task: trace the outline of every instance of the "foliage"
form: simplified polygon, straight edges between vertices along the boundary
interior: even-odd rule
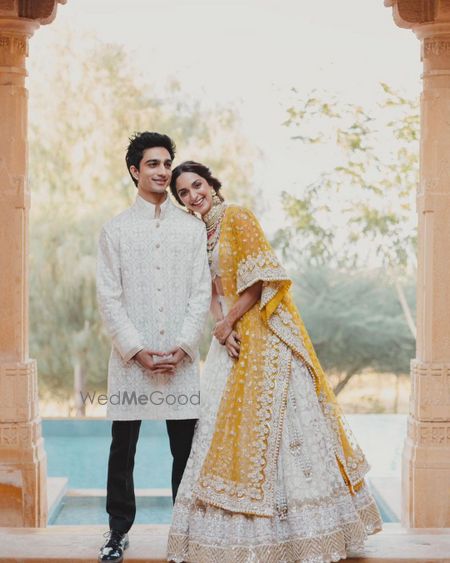
[[[340,392],[353,375],[369,369],[379,372],[402,374],[408,372],[410,359],[414,354],[415,342],[404,320],[401,307],[396,297],[395,288],[382,272],[365,272],[351,273],[323,267],[304,268],[302,273],[295,273],[293,294],[312,339],[319,358],[325,369],[344,376],[336,390]],[[414,284],[410,281],[405,289],[411,303],[414,298]]]
[[[324,170],[314,182],[300,188],[300,194],[283,193],[283,202],[289,224],[277,233],[276,242],[286,256],[299,257],[314,264],[330,264],[348,268],[381,266],[390,270],[405,272],[415,265],[416,221],[414,210],[416,185],[418,176],[418,154],[419,118],[417,101],[407,99],[383,83],[383,101],[370,111],[355,104],[345,103],[333,97],[313,92],[304,99],[296,97],[294,104],[288,109],[285,125],[293,131],[293,139],[301,141],[304,146],[317,146],[333,163],[329,169]]]
[[[413,280],[416,261],[416,231],[415,200],[418,169],[419,114],[417,101],[407,99],[382,83],[383,98],[376,108],[366,108],[315,92],[302,99],[294,89],[295,103],[288,109],[285,125],[293,131],[292,139],[302,143],[302,148],[331,162],[312,183],[301,186],[297,194],[283,192],[283,205],[288,219],[287,225],[276,233],[275,244],[292,264],[303,263],[306,277],[311,267],[335,268],[333,284],[328,274],[313,281],[306,289],[305,307],[324,364],[344,376],[337,389],[341,390],[355,373],[367,368],[396,373],[408,372],[409,358],[414,355],[415,326],[411,309],[414,303]],[[365,277],[368,269],[385,271],[385,279]]]

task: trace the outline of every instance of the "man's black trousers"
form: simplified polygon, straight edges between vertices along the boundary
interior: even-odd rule
[[[112,439],[108,464],[107,497],[106,509],[109,515],[109,522],[110,528],[124,532],[128,532],[134,522],[136,509],[133,474],[136,448],[141,424],[141,420],[132,420],[128,421],[112,421]],[[186,419],[184,420],[167,420],[166,422],[170,445],[170,449],[173,457],[172,474],[172,496],[174,501],[190,452],[196,419]]]

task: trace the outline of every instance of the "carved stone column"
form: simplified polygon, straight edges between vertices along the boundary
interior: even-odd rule
[[[403,505],[402,518],[404,525],[412,527],[450,527],[450,1],[386,0],[386,4],[394,7],[394,19],[399,26],[413,29],[421,43],[421,56],[423,63],[423,88],[421,99],[420,177],[417,196],[418,228],[417,331],[417,345],[416,358],[411,365],[412,386],[407,437],[403,454]]]
[[[37,377],[36,362],[28,357],[28,219],[30,200],[27,184],[27,91],[25,87],[26,68],[25,63],[28,52],[28,40],[41,23],[49,22],[54,15],[57,1],[1,0],[0,5],[0,526],[45,526],[47,519],[46,484],[46,458],[41,435],[41,427],[38,409]]]

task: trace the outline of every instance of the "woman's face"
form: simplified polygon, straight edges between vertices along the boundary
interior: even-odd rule
[[[193,172],[184,172],[176,179],[176,189],[179,197],[188,210],[198,213],[202,216],[209,212],[212,206],[212,201],[213,189],[203,177]]]

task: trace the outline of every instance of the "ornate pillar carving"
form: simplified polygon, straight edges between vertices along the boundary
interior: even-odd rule
[[[402,518],[404,525],[412,527],[450,527],[450,282],[450,27],[450,2],[433,0],[386,0],[385,4],[393,7],[394,19],[399,26],[412,29],[421,41],[421,57],[423,64],[423,88],[421,96],[421,121],[420,176],[417,197],[418,227],[417,332],[416,359],[411,362],[412,385],[407,438],[404,446],[402,475],[403,503]]]
[[[0,526],[45,526],[47,519],[46,486],[46,459],[41,432],[41,426],[38,410],[37,375],[36,362],[28,356],[28,219],[30,200],[27,184],[27,91],[25,86],[26,68],[25,63],[28,52],[28,40],[39,25],[54,18],[57,1],[0,0]],[[21,17],[24,13],[30,17]]]

